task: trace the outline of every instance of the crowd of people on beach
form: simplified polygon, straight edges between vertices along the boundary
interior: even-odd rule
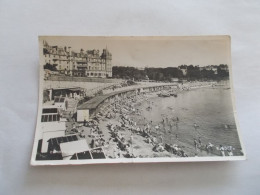
[[[120,124],[115,125],[111,123],[107,123],[107,127],[111,134],[111,139],[118,143],[117,145],[120,150],[126,152],[125,156],[132,157],[136,157],[131,151],[134,136],[139,136],[143,137],[145,142],[152,145],[152,150],[155,152],[162,152],[167,151],[172,154],[182,157],[186,157],[188,156],[181,147],[176,144],[168,144],[164,143],[164,131],[173,131],[174,126],[177,126],[179,119],[178,117],[168,118],[167,116],[163,118],[161,122],[157,124],[153,122],[141,117],[141,111],[143,111],[137,108],[141,101],[146,101],[150,105],[152,104],[148,99],[145,94],[132,94],[132,95],[125,97],[116,98],[113,103],[105,106],[103,106],[107,109],[102,109],[102,115],[105,118],[110,119],[115,117],[119,119]],[[130,135],[130,139],[128,140],[120,134],[125,131],[129,131]],[[176,133],[176,139],[179,137]],[[137,121],[137,118],[142,119]],[[96,115],[99,116],[101,112]],[[135,116],[140,116],[140,117],[133,117]]]

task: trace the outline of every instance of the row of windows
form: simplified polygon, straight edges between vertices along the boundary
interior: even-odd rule
[[[90,61],[95,62],[101,62],[105,63],[105,59],[101,59],[91,58],[77,57],[72,57],[73,59],[74,60],[78,58],[82,58],[77,60],[85,61],[89,61],[90,63]],[[57,57],[65,59],[65,58],[69,59],[69,56],[67,56],[57,55]],[[46,54],[43,56],[47,57],[47,55],[50,59],[51,55],[54,55],[51,57],[56,58],[56,55],[50,54]]]
[[[42,115],[41,122],[47,122],[60,121],[60,115],[58,114],[54,114],[56,115]]]
[[[59,64],[60,64],[64,61],[59,60]],[[104,66],[103,67],[107,64],[100,64],[100,66]],[[69,64],[69,61],[66,61],[67,64]],[[76,62],[72,62],[74,66],[75,63]],[[97,66],[99,64],[93,64]],[[50,63],[50,60],[49,61]],[[64,62],[65,64],[65,61]]]
[[[65,98],[63,97],[55,97],[54,102],[57,103],[63,103],[65,100]]]
[[[97,77],[106,76],[106,74],[104,73],[88,73],[85,75],[90,76],[96,76]],[[80,73],[76,73],[73,75],[82,76],[83,76],[83,73],[79,72]]]
[[[99,67],[92,67],[92,68],[89,66],[88,70],[105,70],[105,67],[101,67],[103,68]],[[61,64],[60,66],[59,64],[59,70],[63,69],[62,68]],[[74,64],[73,66],[74,70],[76,67]],[[66,68],[68,69],[70,67],[67,66]]]
[[[102,76],[106,76],[106,73],[96,73],[90,72],[92,73],[87,73],[87,76],[97,76],[101,77]]]
[[[58,111],[58,109],[56,108],[43,108],[42,111],[43,114],[52,113],[57,113]]]

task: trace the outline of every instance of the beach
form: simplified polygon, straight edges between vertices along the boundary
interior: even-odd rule
[[[211,156],[241,155],[241,151],[234,118],[230,110],[232,110],[232,106],[229,87],[195,84],[191,86],[186,85],[174,90],[177,96],[159,97],[157,92],[151,92],[139,94],[133,93],[126,97],[118,97],[111,103],[102,105],[99,111],[90,123],[86,121],[79,129],[89,144],[91,148],[102,147],[107,158],[143,158],[166,157],[178,157]]]

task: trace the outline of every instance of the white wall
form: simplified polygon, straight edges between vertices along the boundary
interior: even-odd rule
[[[83,122],[85,118],[86,121],[89,121],[89,110],[85,109],[87,110],[77,110],[77,122]]]

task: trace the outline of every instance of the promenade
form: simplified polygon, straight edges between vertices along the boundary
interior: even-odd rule
[[[118,97],[130,95],[131,93],[138,94],[148,92],[154,92],[169,89],[173,89],[173,88],[177,89],[178,85],[179,84],[173,83],[156,83],[142,82],[144,83],[139,83],[136,85],[130,86],[114,89],[107,90],[103,90],[104,95],[99,95],[80,105],[77,108],[78,111],[82,110],[89,111],[90,113],[90,118],[94,116],[97,113],[96,110],[103,102],[108,101],[112,102]],[[80,113],[82,112],[78,112],[78,116]],[[79,117],[77,118],[81,118],[83,117]],[[88,120],[90,119],[85,119]]]

